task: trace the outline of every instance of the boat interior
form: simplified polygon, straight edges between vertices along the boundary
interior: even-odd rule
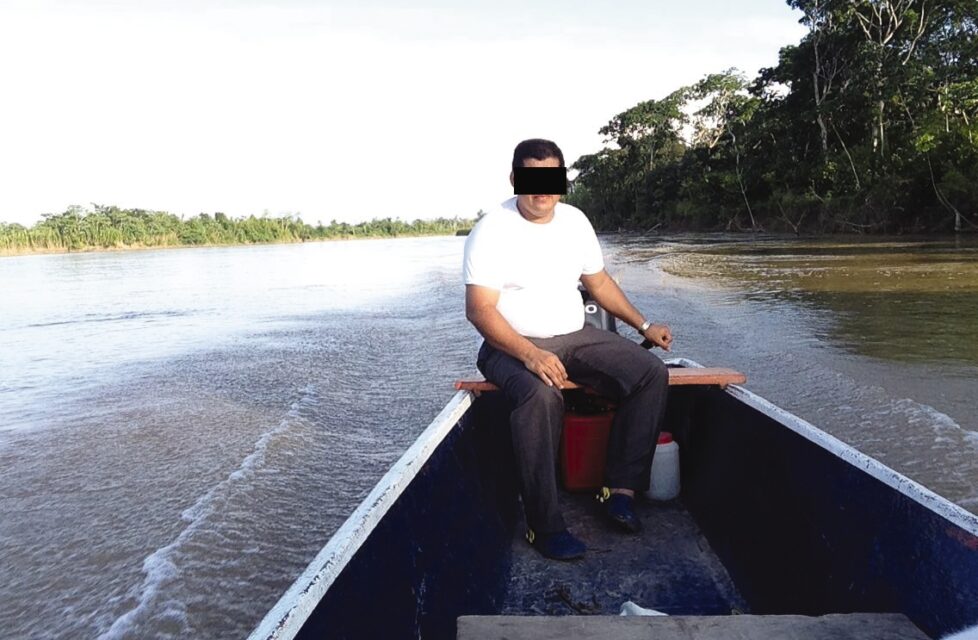
[[[298,638],[420,637],[425,638],[647,638],[832,637],[933,638],[978,622],[978,526],[971,515],[743,388],[694,384],[671,385],[664,429],[672,433],[680,449],[680,497],[662,502],[640,501],[636,508],[645,528],[639,536],[620,533],[605,525],[591,491],[563,492],[562,505],[569,527],[590,548],[583,559],[567,563],[544,559],[526,542],[508,428],[509,409],[501,393],[489,390],[475,397],[462,390],[377,487],[268,617],[266,637],[279,637],[276,630],[301,620]],[[626,601],[668,616],[618,616]],[[653,634],[635,625],[674,625]],[[689,630],[708,625],[704,633]]]
[[[498,615],[460,620],[458,638],[541,638],[632,637],[636,631],[655,634],[641,637],[681,638],[724,637],[781,638],[788,632],[795,638],[924,638],[928,637],[903,614],[886,614],[887,607],[868,605],[869,612],[850,606],[835,607],[817,598],[806,598],[806,579],[818,582],[825,578],[808,573],[811,559],[784,560],[791,554],[790,540],[772,547],[770,557],[765,559],[763,544],[755,545],[755,566],[769,565],[764,586],[738,575],[749,591],[746,598],[682,496],[658,502],[638,494],[635,507],[644,527],[639,535],[623,533],[604,520],[595,490],[561,491],[561,506],[572,532],[586,543],[589,550],[583,559],[563,563],[542,557],[525,539],[526,525],[518,512],[507,558],[508,564]],[[698,455],[705,453],[704,433],[694,433],[696,406],[707,394],[720,392],[718,387],[707,388],[690,379],[687,389],[673,387],[665,426],[688,451],[684,475],[691,486],[685,493],[695,506],[704,507],[703,484],[694,478]],[[708,630],[699,632],[690,623],[670,628],[674,621],[648,620],[636,628],[636,622],[622,620],[621,615],[668,616],[686,620],[712,620]],[[590,621],[584,626],[534,620],[532,616],[616,616]],[[771,624],[772,619],[787,620],[792,616],[829,616],[811,627],[796,623],[786,627]],[[743,517],[763,526],[750,506],[759,496],[745,493]],[[736,518],[737,496],[731,496],[724,507]],[[769,499],[788,498],[773,487]],[[807,553],[807,544],[798,544],[796,554]],[[793,509],[787,504],[783,516],[791,520]],[[718,475],[709,473],[711,483],[720,482]],[[784,534],[784,521],[775,528]],[[758,541],[768,537],[758,530]],[[735,446],[729,454],[740,455]]]
[[[508,615],[619,615],[625,602],[670,615],[723,615],[751,613],[747,602],[739,593],[731,577],[690,514],[679,499],[662,502],[640,501],[635,510],[644,524],[640,534],[623,533],[610,527],[601,516],[599,504],[591,494],[565,492],[561,497],[564,515],[572,532],[588,545],[588,553],[580,560],[561,562],[544,558],[525,540],[523,524],[516,527],[512,541],[510,570],[500,614]]]

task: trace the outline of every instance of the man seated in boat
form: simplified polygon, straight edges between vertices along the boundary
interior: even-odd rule
[[[559,200],[566,191],[566,170],[561,150],[551,140],[533,139],[521,142],[514,150],[510,180],[517,195],[482,217],[466,240],[464,255],[467,318],[485,338],[476,363],[486,379],[498,385],[513,407],[510,422],[530,543],[546,557],[568,560],[582,557],[587,547],[567,530],[558,502],[555,465],[563,422],[562,386],[568,381],[612,390],[618,403],[609,441],[605,482],[610,491],[602,508],[613,525],[627,532],[638,532],[642,526],[633,509],[634,493],[648,488],[650,467],[665,406],[669,372],[660,359],[631,340],[586,324],[578,281],[598,304],[656,345],[668,351],[672,338],[669,326],[651,323],[635,308],[605,270],[602,253],[592,226],[582,211]]]

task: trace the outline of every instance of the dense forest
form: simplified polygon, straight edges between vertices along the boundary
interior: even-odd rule
[[[97,249],[295,242],[331,239],[455,234],[474,225],[472,220],[456,219],[416,220],[410,223],[388,218],[355,224],[332,222],[328,225],[310,226],[297,217],[248,217],[234,220],[222,213],[206,214],[184,219],[170,213],[96,205],[90,210],[72,206],[65,213],[45,215],[43,220],[29,228],[16,224],[0,223],[0,255],[44,251],[73,251]]]
[[[567,200],[585,210],[599,229],[741,229],[778,231],[897,232],[975,230],[978,218],[978,1],[968,0],[788,0],[790,6],[801,11],[808,33],[799,44],[782,48],[778,64],[749,79],[734,69],[708,76],[661,99],[644,101],[615,116],[598,132],[605,136],[606,149],[578,159],[572,167],[579,171]]]

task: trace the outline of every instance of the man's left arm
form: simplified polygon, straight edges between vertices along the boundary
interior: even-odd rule
[[[581,274],[581,281],[593,299],[604,309],[622,321],[637,329],[647,340],[669,352],[672,339],[670,328],[666,325],[652,324],[642,333],[641,328],[646,321],[643,315],[635,308],[615,281],[603,269],[593,274]]]

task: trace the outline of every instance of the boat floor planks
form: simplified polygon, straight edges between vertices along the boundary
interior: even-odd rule
[[[549,561],[531,547],[523,537],[525,526],[518,526],[512,549],[512,563],[507,594],[500,613],[514,615],[565,615],[582,614],[617,615],[623,603],[630,600],[641,607],[654,609],[669,614],[696,615],[724,615],[747,611],[747,605],[737,591],[729,575],[690,515],[678,500],[661,503],[637,501],[636,510],[645,527],[640,535],[625,534],[611,529],[601,517],[600,506],[591,494],[561,492],[561,503],[569,529],[588,545],[588,552],[582,560],[570,562]]]
[[[902,614],[855,614],[833,614],[817,617],[791,615],[773,616],[703,616],[691,617],[581,616],[556,618],[504,616],[468,616],[459,618],[457,640],[577,640],[597,638],[604,640],[752,640],[852,640],[870,638],[877,640],[920,640],[928,638]]]

